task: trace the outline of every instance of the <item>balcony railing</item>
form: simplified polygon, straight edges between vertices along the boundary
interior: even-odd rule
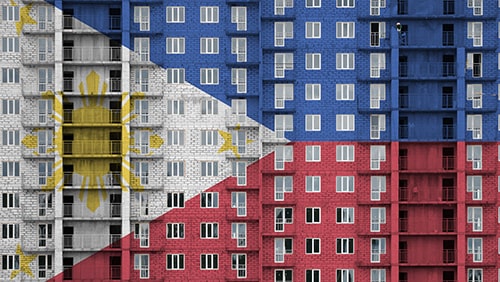
[[[455,232],[455,226],[456,220],[452,218],[443,218],[442,221],[442,232]]]
[[[444,249],[443,252],[443,263],[454,263],[455,261],[455,250],[453,249]]]
[[[72,235],[63,235],[63,245],[64,249],[71,250],[99,250],[105,247],[109,246],[112,248],[121,248],[120,240],[121,236],[118,234],[74,234]]]
[[[399,77],[407,77],[411,78],[424,77],[452,77],[456,75],[455,66],[455,62],[449,62],[433,63],[429,62],[417,63],[410,64],[406,62],[399,62]]]
[[[88,171],[90,172],[82,172],[81,174],[71,173],[65,172],[63,180],[64,186],[69,187],[76,187],[80,188],[84,182],[84,175],[94,175],[95,172]],[[98,180],[104,182],[99,185],[110,186],[120,186],[121,180],[121,172],[112,172],[103,176],[103,177]],[[97,187],[89,187],[92,188],[99,188]]]
[[[399,263],[408,263],[408,250],[404,249],[400,249],[399,252]]]
[[[455,168],[455,157],[453,156],[443,156],[442,159],[442,168],[445,170],[454,170]]]
[[[406,187],[400,187],[399,190],[399,201],[408,201],[408,188]]]
[[[94,140],[75,140],[73,141],[64,141],[63,146],[63,154],[66,155],[117,155],[121,154],[121,141]]]
[[[408,232],[408,219],[406,218],[400,218],[399,221],[399,232]]]
[[[65,62],[81,62],[85,63],[92,62],[119,62],[121,59],[121,47],[63,47],[63,57]]]
[[[96,124],[121,123],[121,109],[86,109],[85,111],[73,110],[64,110],[64,123],[81,124]]]
[[[408,170],[408,157],[404,156],[400,156],[399,159],[399,170]]]
[[[88,219],[88,218],[93,219],[118,218],[122,217],[121,216],[121,204],[117,203],[116,204],[108,203],[103,203],[94,211],[89,210],[86,204],[76,204],[64,204],[63,215],[66,218],[70,218],[81,219],[79,218]]]
[[[442,190],[442,200],[445,201],[455,201],[455,194],[456,188],[454,187],[443,187]]]

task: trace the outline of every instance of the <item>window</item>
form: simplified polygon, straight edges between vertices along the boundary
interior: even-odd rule
[[[382,39],[386,38],[386,23],[384,22],[370,22],[370,46],[373,47],[379,47],[380,45],[380,39]]]
[[[53,135],[51,130],[41,130],[37,132],[38,146],[37,145],[38,153],[41,154],[46,154],[52,147],[52,145]]]
[[[354,208],[350,207],[338,207],[340,208],[336,208],[336,222],[342,224],[350,224],[354,223]]]
[[[231,23],[233,23],[237,25],[237,30],[240,31],[246,31],[247,29],[247,8],[245,7],[231,7]]]
[[[38,174],[39,180],[39,185],[48,185],[48,183],[47,179],[53,175],[53,162],[49,161],[50,162],[39,162],[38,165],[39,176]]]
[[[483,0],[469,0],[468,3],[468,8],[472,8],[473,10],[473,15],[478,16],[483,15]]]
[[[370,146],[370,169],[373,170],[380,170],[380,162],[385,162],[386,160],[386,149],[384,145],[379,146],[375,146],[374,145]]]
[[[286,282],[293,281],[293,270],[291,269],[276,269],[275,272],[275,277],[274,281],[277,282]]]
[[[200,257],[200,269],[205,270],[217,270],[218,268],[218,254],[201,254]]]
[[[306,0],[306,8],[320,8],[321,6],[321,0]]]
[[[182,223],[168,223],[167,226],[167,236],[165,236],[169,239],[183,239],[184,237],[184,224]]]
[[[477,78],[482,77],[482,53],[467,53],[467,55],[466,68],[472,70],[472,76],[473,78]]]
[[[293,177],[291,176],[275,176],[274,179],[275,197],[275,201],[283,201],[284,199],[284,193],[288,193],[293,192]]]
[[[339,38],[355,38],[355,23],[353,22],[337,22],[336,25],[336,37]]]
[[[52,255],[38,255],[38,260],[37,258],[38,264],[38,278],[48,278],[48,271],[49,273],[52,269]]]
[[[483,270],[481,269],[473,269],[469,268],[467,269],[468,275],[468,282],[483,282]]]
[[[370,77],[373,78],[379,78],[380,76],[380,70],[386,70],[385,53],[371,53],[370,56]]]
[[[354,176],[336,176],[336,192],[354,192]]]
[[[246,62],[247,60],[247,42],[246,38],[243,37],[239,38],[235,37],[231,38],[231,54],[235,54],[237,59],[237,62]]]
[[[219,21],[219,7],[215,6],[201,6],[200,9],[200,23],[218,23]]]
[[[180,270],[184,269],[184,255],[182,254],[167,254],[167,270]]]
[[[482,238],[468,238],[468,244],[467,253],[473,255],[473,262],[482,262],[483,260],[483,243]]]
[[[284,232],[285,230],[285,224],[292,224],[293,222],[293,209],[291,208],[275,208],[275,232]]]
[[[481,47],[483,44],[483,23],[481,22],[468,22],[467,25],[467,38],[473,40],[473,46],[476,47]]]
[[[171,192],[167,194],[167,207],[170,208],[184,208],[184,193],[180,192]]]
[[[150,140],[149,131],[147,130],[138,130],[134,132],[134,139],[135,149],[141,154],[149,154],[149,138]]]
[[[306,254],[320,254],[320,239],[318,238],[306,238]]]
[[[274,39],[274,45],[277,47],[281,47],[285,46],[285,39],[293,39],[293,22],[275,22]]]
[[[321,22],[306,22],[306,31],[305,38],[311,39],[314,38],[321,38]]]
[[[185,111],[185,105],[184,101],[180,100],[168,100],[167,103],[167,114],[170,115],[183,115]]]
[[[380,262],[380,258],[381,254],[385,254],[386,252],[386,239],[384,238],[372,238],[371,241],[371,261],[372,263],[376,263]]]
[[[169,54],[184,54],[185,52],[185,38],[183,37],[167,37],[166,40],[166,53]]]
[[[185,7],[179,6],[167,6],[166,9],[166,22],[169,23],[184,23],[185,21]]]
[[[167,68],[167,83],[170,84],[180,84],[185,83],[185,69],[183,68]]]
[[[475,170],[481,170],[482,168],[482,146],[480,145],[467,145],[467,161],[473,162],[472,163],[472,169]]]
[[[150,45],[149,38],[136,37],[134,40],[134,51],[138,56],[139,61],[146,62],[150,60]]]
[[[336,100],[354,100],[354,91],[355,87],[354,84],[336,84]]]
[[[10,5],[10,6],[5,5],[3,6],[2,7],[2,17],[3,21],[13,21],[18,22],[20,19],[20,9],[18,5],[14,6]]]
[[[145,216],[149,215],[149,193],[145,192],[138,192],[140,193],[135,193],[135,200],[139,208],[140,217],[141,216]]]
[[[231,195],[231,206],[233,209],[237,209],[237,216],[245,216],[247,215],[246,198],[246,192],[232,192]]]
[[[149,255],[147,254],[134,254],[134,270],[140,270],[140,278],[143,279],[148,279],[149,277]]]
[[[20,83],[19,68],[2,68],[2,83]]]
[[[149,163],[147,162],[142,162],[136,161],[138,162],[134,162],[134,176],[138,178],[140,178],[140,184],[143,185],[147,185],[149,182]]]
[[[174,146],[183,146],[184,144],[184,137],[185,135],[184,130],[167,130],[167,145]]]
[[[214,146],[218,145],[218,132],[215,130],[202,130],[201,133],[201,145],[214,145]]]
[[[19,162],[2,162],[2,176],[20,176]]]
[[[337,145],[336,148],[336,161],[339,162],[347,161],[351,162],[354,161],[354,146],[350,145]]]
[[[354,53],[337,53],[336,56],[336,69],[341,70],[351,70],[355,69],[354,61],[355,63]]]
[[[285,15],[285,8],[293,8],[293,0],[274,0],[275,9],[274,12],[275,15]]]
[[[306,176],[306,192],[320,192],[321,190],[321,177],[319,176]]]
[[[275,170],[284,170],[285,168],[285,162],[293,162],[293,146],[289,145],[290,146],[276,146],[275,155]]]
[[[483,97],[482,90],[482,84],[467,84],[467,99],[468,101],[472,101],[472,108],[482,108],[482,95]]]
[[[275,53],[275,78],[284,78],[285,76],[285,70],[294,70],[293,53]]]
[[[209,84],[215,85],[219,84],[219,69],[217,68],[201,68],[200,71],[200,84],[203,85],[211,85]]]
[[[478,175],[474,176],[467,176],[467,192],[471,192],[472,194],[472,200],[482,200],[482,176]]]
[[[246,223],[232,223],[231,230],[231,238],[237,240],[237,247],[246,247],[247,242],[246,239]]]
[[[288,101],[293,101],[294,97],[294,85],[292,84],[274,84],[275,94],[275,109],[284,109],[285,107],[285,102]]]
[[[20,266],[19,257],[19,255],[2,255],[2,270],[19,270]]]
[[[218,162],[216,161],[202,161],[201,164],[201,176],[218,176]]]
[[[384,101],[386,98],[386,85],[384,84],[370,84],[370,108],[373,109],[379,109],[380,107],[380,101]]]
[[[149,31],[150,29],[150,10],[149,6],[135,6],[134,9],[134,23],[139,23],[139,27],[140,31]]]
[[[20,193],[1,193],[2,197],[2,208],[18,208],[20,207],[19,194]]]
[[[321,115],[305,115],[306,122],[306,126],[305,130],[308,131],[321,131]]]
[[[47,239],[52,239],[53,233],[52,234],[53,227],[52,229],[52,224],[39,224],[38,227],[38,246],[41,247],[47,247]]]
[[[292,254],[293,252],[293,239],[291,238],[275,238],[275,259],[274,261],[278,263],[283,263],[284,261],[285,254]]]
[[[370,115],[370,139],[380,139],[380,132],[386,130],[386,118],[384,114],[380,114],[382,115]]]
[[[374,201],[379,201],[380,199],[380,193],[382,192],[386,192],[386,177],[384,176],[371,176],[371,200]]]
[[[306,53],[306,70],[320,70],[321,68],[321,54],[319,53]]]
[[[231,83],[232,85],[236,85],[237,93],[247,93],[247,69],[243,68],[232,68],[231,71]]]
[[[48,212],[48,210],[52,208],[52,194],[50,193],[42,193],[38,195],[38,215],[42,217],[45,216],[47,216]]]
[[[321,208],[306,208],[306,223],[311,224],[317,224],[321,223]]]
[[[19,224],[2,224],[2,239],[7,239],[20,238],[20,235]]]
[[[482,139],[482,117],[481,113],[476,115],[467,115],[467,129],[468,131],[472,131],[472,139]]]
[[[218,113],[218,101],[216,100],[202,100],[201,103],[201,114],[204,115],[217,115]]]
[[[215,37],[201,37],[200,40],[200,54],[218,54],[219,52],[219,38]]]
[[[384,269],[371,269],[371,278],[370,282],[386,282],[386,270]]]
[[[247,140],[246,135],[246,131],[242,130],[233,130],[231,131],[232,137],[232,145],[236,147],[237,151],[237,154],[245,154],[246,152],[246,144]],[[231,101],[234,102],[235,100]]]
[[[147,92],[149,89],[149,70],[147,69],[136,69],[135,74],[135,83],[138,88],[141,92]],[[141,100],[136,100],[136,108],[134,109],[138,110],[137,107],[137,103],[140,102],[144,103],[145,101],[146,103],[149,101]]]
[[[336,241],[336,253],[339,254],[353,254],[354,252],[354,238],[337,238]]]
[[[180,161],[168,161],[167,164],[167,176],[172,176],[177,177],[184,176],[184,162]]]
[[[472,223],[472,229],[474,232],[478,232],[482,231],[482,207],[468,207],[467,210],[467,221],[468,223]]]
[[[336,272],[336,277],[337,275],[336,282],[354,282],[354,269],[337,269]]]
[[[52,104],[52,100],[48,99],[40,99],[38,102],[38,119],[39,123],[43,124],[47,123],[48,120],[52,118],[52,111],[53,107]]]
[[[38,60],[41,62],[46,62],[48,59],[48,55],[53,53],[53,43],[52,39],[46,38],[39,38],[38,41]]]
[[[354,8],[355,6],[355,0],[336,0],[336,7],[339,8]]]
[[[306,96],[306,100],[321,100],[321,84],[306,84],[305,87]]]
[[[20,139],[19,130],[3,130],[2,133],[2,144],[7,146],[18,145],[20,144]]]
[[[293,115],[275,115],[275,130],[276,138],[285,138],[285,132],[289,132],[293,131]]]
[[[384,208],[372,208],[370,209],[371,213],[371,224],[370,231],[373,232],[380,232],[380,225],[386,223],[386,209]]]
[[[149,247],[149,223],[138,223],[140,224],[136,224],[136,228],[139,233],[138,239],[140,239],[140,246],[141,248],[145,248]]]
[[[16,53],[20,51],[19,46],[19,38],[17,37],[2,37],[2,52],[16,52]]]
[[[316,162],[321,160],[321,146],[317,146],[319,145],[315,146],[306,146],[306,162]]]
[[[247,270],[246,263],[246,254],[233,254],[231,255],[232,265],[232,270],[236,270],[237,276],[237,278],[246,278],[246,268]]]
[[[203,208],[218,208],[219,194],[218,192],[202,192],[200,198],[200,206]]]
[[[371,0],[370,3],[370,15],[375,16],[381,15],[380,14],[380,8],[385,8],[386,6],[386,0]]]
[[[318,269],[307,269],[306,272],[306,282],[320,282],[320,270]]]
[[[232,165],[232,172],[233,177],[236,177],[238,187],[239,186],[245,186],[247,183],[247,179],[246,166],[247,166],[246,162],[233,162]]]
[[[337,114],[336,117],[336,130],[339,131],[354,131],[355,125],[355,118],[354,120],[355,115],[345,114]]]
[[[200,237],[203,239],[213,239],[218,238],[218,223],[201,223],[200,229],[201,229],[200,233]]]

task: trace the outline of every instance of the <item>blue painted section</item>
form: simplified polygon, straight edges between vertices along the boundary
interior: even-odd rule
[[[285,15],[274,15],[274,1],[243,0],[167,1],[160,0],[106,1],[56,1],[55,5],[64,9],[73,8],[76,17],[111,37],[118,36],[109,27],[109,7],[122,8],[122,43],[131,48],[135,37],[149,37],[151,44],[151,61],[165,68],[185,68],[185,80],[227,104],[234,98],[247,98],[248,115],[274,130],[274,114],[293,114],[295,131],[286,133],[286,137],[295,141],[327,141],[335,140],[370,141],[370,115],[386,114],[386,130],[381,132],[379,141],[497,141],[498,105],[498,9],[496,1],[483,1],[483,17],[474,16],[472,8],[467,7],[467,1],[457,1],[453,7],[445,7],[441,1],[437,6],[434,0],[404,1],[408,6],[398,5],[398,1],[387,0],[386,7],[380,8],[380,16],[371,16],[369,1],[356,1],[356,8],[336,8],[335,1],[323,1],[321,8],[305,8],[305,1],[295,1],[294,8],[285,8]],[[274,109],[274,83],[294,83],[294,100],[285,102],[285,109]],[[275,78],[275,53],[292,53],[294,58],[293,70],[285,70],[285,78]],[[275,22],[293,22],[293,39],[286,39],[283,47],[274,46]],[[133,22],[133,7],[150,5],[151,30],[139,31],[139,24]],[[231,37],[247,37],[248,63],[237,63],[235,54],[231,54]],[[236,86],[231,84],[231,68],[247,68],[247,94],[236,94]],[[370,84],[386,83],[386,98],[376,110],[369,107]],[[236,24],[231,23],[231,6],[247,6],[247,31],[236,31]],[[377,78],[370,77],[370,53],[386,53],[386,67]],[[481,114],[483,125],[482,140],[473,139],[471,131],[467,131],[467,115]],[[370,45],[370,27],[372,22],[385,22],[387,32],[377,48]],[[473,39],[467,37],[467,22],[483,21],[482,46],[474,46]],[[471,100],[467,100],[467,84],[483,84],[482,108],[473,107]],[[185,7],[185,23],[166,23],[166,5]],[[200,23],[200,6],[219,6],[219,23]],[[185,37],[185,54],[166,54],[166,37]],[[200,54],[200,37],[219,37],[219,54]],[[336,53],[355,53],[355,70],[336,70]],[[337,114],[355,114],[355,131],[336,131],[336,118]],[[219,68],[219,85],[201,85],[200,68]],[[467,53],[482,53],[482,75],[478,78],[466,65]],[[336,100],[336,84],[355,84],[355,99],[348,101]],[[355,22],[355,38],[336,38],[336,22]],[[309,83],[321,83],[321,101],[305,100],[305,85]],[[322,22],[321,39],[305,39],[306,22]],[[305,131],[305,115],[321,114],[321,131],[313,132]],[[306,70],[306,53],[321,53],[321,70]],[[397,21],[403,25],[403,30],[399,32],[395,28]]]

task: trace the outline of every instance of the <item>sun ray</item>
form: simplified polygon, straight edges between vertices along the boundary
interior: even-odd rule
[[[20,17],[19,21],[16,22],[16,31],[18,35],[20,35],[25,24],[37,24],[37,21],[30,16],[30,12],[33,4],[29,4],[20,8]],[[10,2],[12,6],[17,6],[17,4],[12,0]]]
[[[18,244],[16,248],[16,254],[19,255],[20,264],[19,265],[19,269],[12,271],[10,278],[11,280],[17,277],[21,272],[24,273],[30,277],[34,277],[33,273],[29,266],[32,261],[36,259],[37,255],[36,254],[28,255],[24,254],[24,252],[23,252],[20,244]]]

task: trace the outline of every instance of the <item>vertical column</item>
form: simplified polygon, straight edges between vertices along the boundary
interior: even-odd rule
[[[461,47],[462,48],[457,48],[456,65],[457,80],[456,91],[457,115],[457,125],[456,127],[457,141],[464,141],[465,139],[466,122],[465,115],[466,88],[465,85],[465,73],[466,65],[465,67],[466,57],[465,48]]]
[[[465,233],[466,229],[467,219],[466,217],[467,213],[465,202],[466,196],[466,186],[465,165],[467,164],[466,159],[466,147],[465,142],[457,142],[457,152],[456,156],[457,160],[457,187],[456,191],[457,195],[457,209],[456,213],[457,221],[456,219],[457,229],[457,243],[456,241],[457,249],[457,281],[467,281],[465,263],[467,252],[467,245]]]
[[[399,188],[399,142],[391,142],[391,168],[390,183],[391,191],[390,189],[391,205],[391,223],[390,252],[391,266],[391,270],[390,281],[399,281]]]
[[[390,96],[391,98],[391,141],[399,141],[399,101],[398,103],[399,95],[399,32],[394,28],[389,26],[391,34],[391,72]]]

